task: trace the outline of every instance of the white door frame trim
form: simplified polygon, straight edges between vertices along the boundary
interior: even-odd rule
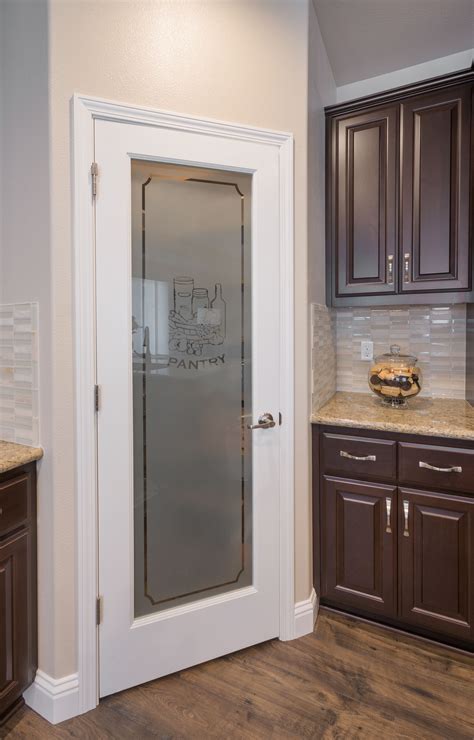
[[[95,218],[91,184],[91,164],[94,160],[94,118],[207,134],[230,139],[259,142],[279,149],[280,203],[280,273],[281,277],[280,354],[281,369],[280,408],[282,414],[280,470],[280,640],[295,638],[294,563],[294,297],[293,260],[294,256],[293,219],[293,135],[134,106],[76,94],[72,100],[73,128],[73,222],[74,292],[75,389],[76,437],[75,441],[77,521],[76,534],[77,622],[78,714],[91,710],[98,704],[98,633],[95,608],[98,591],[98,543],[96,418],[92,394],[96,381],[95,332]],[[98,193],[100,198],[100,175]]]

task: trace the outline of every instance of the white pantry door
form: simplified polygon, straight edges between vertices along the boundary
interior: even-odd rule
[[[279,148],[262,143],[156,126],[95,120],[95,158],[100,169],[96,202],[97,380],[101,391],[98,418],[99,590],[104,604],[99,632],[101,697],[279,635],[279,389],[280,383]],[[274,418],[259,428],[249,430],[265,413]]]

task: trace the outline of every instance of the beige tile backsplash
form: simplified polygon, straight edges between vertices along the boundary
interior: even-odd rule
[[[7,441],[34,446],[39,446],[38,402],[38,305],[34,303],[0,304],[0,439]]]
[[[423,372],[423,382],[422,395],[434,397],[465,398],[466,350],[466,304],[456,304],[447,306],[406,306],[399,308],[367,308],[331,309],[317,305],[312,306],[312,336],[313,408],[318,408],[326,402],[329,393],[338,390],[357,392],[368,392],[367,375],[370,363],[360,360],[360,344],[362,340],[374,341],[374,356],[389,351],[390,344],[399,344],[403,352],[409,352],[417,356]],[[320,377],[328,370],[328,377]]]
[[[312,304],[312,376],[313,410],[317,410],[327,402],[334,394],[336,390],[337,365],[336,360],[336,333],[335,312],[320,304]]]

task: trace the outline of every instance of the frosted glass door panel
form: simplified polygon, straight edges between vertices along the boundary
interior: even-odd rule
[[[251,266],[250,223],[251,175],[132,159],[132,315],[133,379],[135,616],[141,616],[252,584],[252,480],[251,437],[246,425],[251,418]]]

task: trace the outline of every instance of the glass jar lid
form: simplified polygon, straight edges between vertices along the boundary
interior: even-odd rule
[[[415,365],[418,359],[413,355],[405,354],[401,353],[401,349],[399,345],[394,344],[390,346],[390,352],[379,355],[375,358],[375,362],[380,363],[388,363],[393,366],[400,366],[404,367],[408,365]]]

